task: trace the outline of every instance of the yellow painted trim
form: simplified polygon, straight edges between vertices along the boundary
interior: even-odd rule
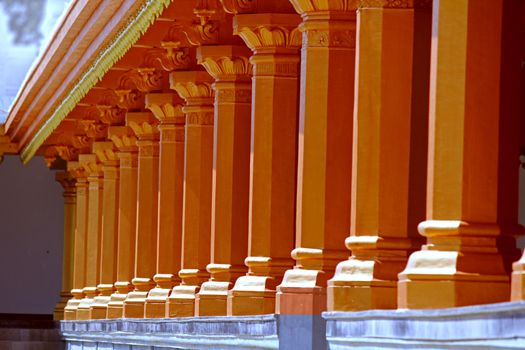
[[[40,129],[35,134],[28,144],[24,148],[21,153],[22,162],[25,164],[32,158],[40,147],[45,141],[81,100],[103,77],[108,70],[130,49],[155,21],[172,0],[147,0],[137,13],[136,15],[131,18],[125,27],[99,55],[93,64],[83,75],[74,87],[56,108]]]

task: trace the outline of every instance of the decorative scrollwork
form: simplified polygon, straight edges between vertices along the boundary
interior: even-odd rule
[[[153,68],[137,68],[129,71],[121,76],[119,84],[119,89],[127,89],[131,90],[136,88],[139,92],[148,92],[162,89],[161,82],[162,84],[162,72]]]
[[[220,0],[221,3],[225,11],[229,13],[234,14],[247,13],[254,12],[255,8],[256,1],[252,0]]]

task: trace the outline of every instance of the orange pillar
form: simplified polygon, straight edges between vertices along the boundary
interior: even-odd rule
[[[399,308],[440,308],[505,301],[509,299],[509,270],[517,252],[513,235],[518,232],[517,220],[519,113],[505,113],[505,105],[513,99],[519,100],[519,89],[507,89],[504,71],[519,79],[520,71],[520,58],[504,62],[502,49],[505,42],[503,7],[513,3],[501,0],[434,0],[430,86],[430,113],[427,196],[427,220],[418,225],[419,232],[427,238],[427,244],[419,251],[412,254],[404,271],[399,275],[398,304]]]
[[[210,280],[202,284],[196,300],[196,315],[205,316],[227,315],[227,300],[228,292],[237,278],[247,272],[243,262],[247,254],[248,238],[250,149],[251,115],[251,75],[252,67],[249,62],[250,50],[245,46],[201,46],[197,52],[198,60],[214,78],[215,102],[213,166],[213,182],[211,232],[211,263],[205,268],[211,275]]]
[[[126,117],[126,125],[132,128],[137,137],[138,155],[137,202],[137,216],[135,242],[135,268],[133,281],[134,291],[129,293],[124,303],[124,318],[143,318],[145,314],[145,304],[148,293],[153,286],[153,278],[156,268],[157,228],[158,202],[159,134],[155,117],[149,112],[127,112]]]
[[[87,175],[83,168],[79,162],[67,162],[67,169],[73,176],[76,180],[76,217],[74,238],[73,275],[73,288],[71,291],[73,298],[69,300],[64,310],[64,320],[73,320],[77,319],[77,312],[79,304],[84,295],[83,289],[86,283],[86,249],[87,227],[88,189]]]
[[[113,142],[109,141],[103,142],[95,142],[93,145],[93,151],[102,164],[103,176],[103,202],[102,231],[101,242],[100,283],[97,287],[99,294],[94,300],[91,309],[91,319],[103,319],[107,318],[108,310],[108,304],[114,289],[113,284],[116,280],[117,262],[117,241],[118,225],[119,167],[118,169],[119,161],[115,152]]]
[[[213,91],[211,87],[212,77],[204,71],[189,71],[187,72],[174,72],[170,74],[170,80],[171,88],[177,91],[180,96],[186,100],[186,104],[183,110],[186,115],[186,134],[184,192],[182,253],[182,268],[179,272],[181,284],[174,287],[168,301],[168,317],[195,316],[195,296],[202,282],[208,279],[209,275],[206,271],[206,267],[210,260],[211,203],[212,193],[213,139]]]
[[[77,319],[82,320],[86,320],[91,318],[91,306],[97,293],[97,286],[100,280],[100,271],[101,251],[100,247],[101,241],[102,226],[103,182],[103,176],[102,167],[95,154],[80,154],[79,161],[88,175],[88,186],[87,221],[86,250],[86,282],[83,291],[85,296],[81,301],[78,307],[77,314]]]
[[[300,17],[295,14],[252,14],[234,16],[234,33],[240,35],[253,52],[251,59],[253,66],[252,135],[251,140],[249,244],[248,253],[245,263],[249,270],[248,274],[239,278],[230,292],[228,300],[228,314],[238,315],[274,313],[275,308],[275,288],[280,282],[285,271],[293,265],[290,253],[294,246],[295,222],[297,143],[299,83],[298,79],[299,63],[299,48],[301,44],[301,34],[297,26],[300,22]]]
[[[55,177],[56,181],[60,183],[63,188],[64,208],[64,234],[63,251],[62,282],[62,286],[60,294],[60,300],[55,307],[54,312],[54,320],[64,320],[64,309],[72,296],[71,291],[73,285],[74,253],[74,249],[76,222],[76,179],[68,172],[56,172]]]
[[[338,264],[334,277],[328,282],[327,302],[329,311],[349,311],[371,309],[397,308],[397,274],[402,271],[407,261],[409,254],[420,247],[421,239],[417,231],[417,224],[424,219],[428,104],[428,86],[430,47],[431,10],[429,6],[415,7],[384,7],[380,4],[362,4],[357,13],[357,36],[353,155],[350,235],[344,242],[353,255],[349,259]]]
[[[326,282],[333,274],[336,264],[347,256],[343,243],[348,233],[350,218],[350,193],[352,154],[352,120],[355,47],[355,7],[347,6],[340,2],[318,4],[318,2],[291,0],[303,20],[301,28],[303,34],[298,159],[296,230],[295,248],[290,254],[296,261],[296,266],[286,272],[282,284],[278,287],[276,312],[284,314],[318,314],[326,309]]]
[[[156,273],[154,279],[157,286],[150,291],[146,300],[145,313],[146,317],[158,317],[162,318],[167,316],[167,299],[174,284],[180,282],[177,273],[180,269],[182,233],[183,199],[184,171],[184,152],[185,116],[182,110],[181,101],[177,95],[172,93],[154,93],[146,95],[146,106],[159,121],[158,129],[160,130],[159,173],[159,199],[158,213]]]
[[[118,126],[108,128],[108,136],[114,144],[118,150],[117,155],[119,162],[118,217],[117,269],[117,275],[115,285],[116,292],[112,294],[108,306],[108,318],[119,318],[123,317],[124,302],[128,294],[132,289],[131,281],[134,275],[135,255],[136,218],[137,206],[137,168],[138,162],[137,155],[138,149],[136,143],[136,136],[131,128],[124,126]]]

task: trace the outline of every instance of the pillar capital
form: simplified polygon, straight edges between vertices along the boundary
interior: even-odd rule
[[[93,143],[93,152],[97,157],[100,162],[105,166],[113,166],[113,167],[118,165],[118,158],[115,152],[116,149],[113,142],[109,141],[103,141],[101,142],[97,142]]]
[[[76,190],[76,183],[77,181],[75,177],[68,171],[60,171],[55,173],[55,180],[63,187],[64,191],[64,195],[69,194],[73,194]]]
[[[102,176],[102,166],[100,162],[98,160],[96,155],[94,154],[82,154],[80,155],[79,156],[79,162],[86,172],[88,176],[88,178],[96,178]]]
[[[126,126],[113,126],[108,129],[108,138],[114,143],[117,148],[119,152],[137,152],[137,139],[133,131],[130,127]]]
[[[133,131],[137,137],[139,141],[143,141],[158,140],[159,133],[157,126],[157,121],[151,112],[128,112],[126,115],[126,125],[130,127]]]
[[[251,51],[245,46],[219,45],[221,46],[202,46],[197,49],[197,57],[198,63],[202,65],[210,75],[218,81],[235,81],[240,80],[251,81],[252,66],[248,59],[251,55]]]
[[[248,47],[256,53],[263,53],[266,51],[275,52],[275,50],[289,49],[298,50],[301,46],[301,34],[298,27],[301,21],[300,17],[295,14],[246,14],[235,16],[233,21],[234,33],[242,38]]]
[[[151,93],[146,95],[146,108],[149,109],[161,124],[175,124],[184,125],[185,119],[180,98],[175,93]]]
[[[82,167],[79,161],[68,161],[67,164],[67,171],[77,180],[77,184],[84,179],[86,179],[87,175],[87,174],[83,166]]]
[[[170,74],[170,87],[178,93],[180,97],[187,101],[187,105],[202,104],[206,101],[213,105],[213,98],[214,94],[211,86],[213,82],[213,78],[205,71],[186,71],[184,72],[174,72]]]

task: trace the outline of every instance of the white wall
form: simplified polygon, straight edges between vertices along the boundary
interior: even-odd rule
[[[63,215],[62,187],[54,180],[54,172],[48,169],[41,157],[36,157],[27,165],[22,165],[18,157],[6,155],[0,167],[0,313],[16,313],[51,314],[60,292],[62,261]]]

